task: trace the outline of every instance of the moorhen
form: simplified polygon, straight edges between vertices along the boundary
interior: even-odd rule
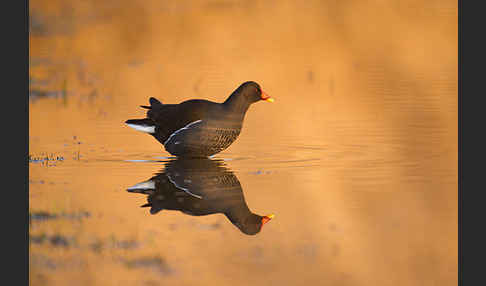
[[[249,81],[242,84],[222,103],[218,103],[200,99],[188,100],[178,104],[164,104],[153,97],[149,98],[150,106],[140,106],[148,110],[145,119],[130,119],[125,122],[128,126],[151,135],[161,143],[171,155],[183,157],[209,157],[226,149],[235,141],[240,133],[245,115],[250,105],[261,100],[273,103],[273,99],[264,93],[256,82]]]
[[[137,184],[127,189],[128,192],[148,195],[147,199],[148,203],[141,207],[150,207],[150,213],[155,214],[163,210],[177,210],[192,216],[201,216],[219,213],[224,214],[243,234],[254,235],[260,232],[263,225],[272,219],[274,215],[261,216],[252,212],[246,204],[241,184],[232,171],[225,167],[224,161],[220,160],[185,158],[177,158],[166,163],[163,170],[148,180]]]

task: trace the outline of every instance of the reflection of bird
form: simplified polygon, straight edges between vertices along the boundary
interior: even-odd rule
[[[230,170],[226,168],[222,160],[198,159],[185,159],[179,158],[166,163],[164,170],[148,180],[127,189],[128,192],[142,193],[148,195],[148,203],[141,207],[151,207],[150,213],[155,214],[163,209],[172,210],[178,210],[189,215],[198,216],[220,213],[224,213],[228,219],[244,233],[250,235],[258,233],[264,224],[274,217],[272,215],[262,216],[252,213],[246,204],[240,183],[236,176]]]
[[[245,114],[252,103],[262,100],[273,102],[272,98],[265,94],[256,82],[246,82],[241,85],[222,103],[217,103],[205,100],[195,99],[176,104],[163,104],[155,98],[150,98],[150,106],[140,106],[149,109],[145,119],[131,119],[124,122],[129,126],[137,130],[148,133],[156,138],[170,154],[177,156],[200,157],[207,157],[223,151],[235,141],[240,133]]]

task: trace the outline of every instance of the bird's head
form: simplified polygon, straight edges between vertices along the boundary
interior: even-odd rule
[[[264,92],[262,90],[259,84],[255,82],[251,81],[248,81],[240,85],[237,90],[240,94],[240,96],[244,96],[246,100],[252,103],[262,100],[269,102],[273,102],[275,100],[269,96]]]
[[[276,215],[272,214],[263,216],[252,214],[242,223],[236,223],[236,226],[244,233],[248,235],[254,235],[260,232],[263,227],[263,225],[270,221]]]
[[[259,84],[253,81],[247,81],[240,85],[230,96],[224,103],[225,104],[232,107],[236,109],[241,109],[246,111],[250,104],[263,100],[269,102],[274,102],[274,99],[272,98],[262,90]]]

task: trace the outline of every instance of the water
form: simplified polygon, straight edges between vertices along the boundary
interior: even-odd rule
[[[73,10],[70,5],[38,0],[31,3],[31,14],[36,13],[42,32],[31,33],[31,97],[29,107],[29,272],[31,285],[262,285],[457,285],[457,18],[456,3],[408,5],[407,9],[373,2],[369,7],[312,1],[302,7],[296,2],[217,2],[199,1],[193,5],[181,2],[127,3],[115,12],[110,5],[87,2]],[[128,118],[142,118],[150,95],[170,104],[197,97],[222,102],[238,85],[247,80],[256,80],[276,102],[260,102],[250,106],[239,139],[229,148],[206,161],[188,162],[171,157],[154,138],[123,125]],[[237,220],[248,211],[261,216],[275,214],[256,234],[246,234]],[[126,190],[153,178],[159,183],[157,190]],[[222,211],[236,210],[231,220]],[[192,185],[193,194],[182,191]],[[143,207],[150,199],[155,207]]]

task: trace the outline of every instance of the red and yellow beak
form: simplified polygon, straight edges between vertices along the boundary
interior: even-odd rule
[[[274,102],[274,99],[267,95],[266,93],[262,91],[261,94],[261,99],[268,102]]]
[[[274,218],[275,215],[274,214],[270,214],[270,215],[263,216],[262,221],[262,226],[269,221]]]

